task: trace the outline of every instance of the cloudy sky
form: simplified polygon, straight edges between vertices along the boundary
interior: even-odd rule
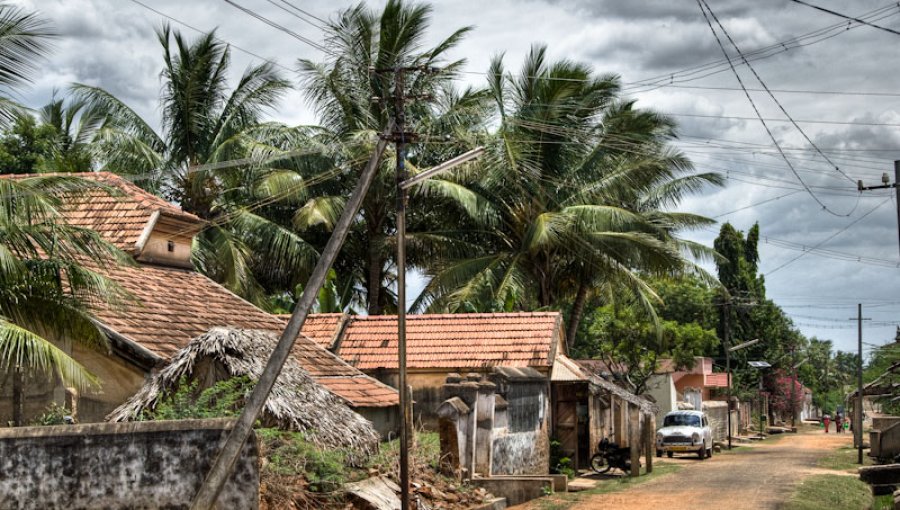
[[[857,178],[876,185],[900,155],[900,62],[900,36],[846,21],[786,0],[706,0],[737,45],[753,59],[752,66],[802,131],[793,126],[746,66],[738,66],[739,73],[775,137],[787,153],[794,170],[780,156],[728,66],[695,0],[448,0],[435,2],[431,36],[435,42],[463,25],[475,28],[453,54],[469,61],[463,80],[480,85],[490,57],[505,51],[508,67],[515,70],[532,43],[547,43],[553,57],[589,62],[597,71],[619,74],[626,92],[644,105],[674,115],[680,123],[681,146],[699,169],[726,172],[729,186],[683,202],[681,209],[729,221],[744,231],[758,221],[762,230],[761,257],[769,295],[785,308],[805,334],[833,339],[840,350],[856,349],[855,303],[863,303],[865,316],[874,319],[865,329],[865,343],[879,344],[892,340],[900,312],[900,264],[896,204],[887,191],[855,192]],[[37,107],[72,82],[100,85],[126,101],[147,118],[158,119],[160,53],[154,30],[167,20],[132,0],[17,0],[20,5],[43,12],[60,35],[33,88],[24,92],[23,102]],[[235,75],[257,59],[246,51],[276,61],[290,77],[297,58],[324,59],[322,52],[254,19],[221,0],[142,0],[146,5],[203,31],[218,27],[218,36],[243,50],[234,50]],[[882,0],[813,0],[818,5],[900,30],[900,5]],[[322,32],[312,24],[291,15],[285,0],[234,0],[312,40],[322,41]],[[288,123],[315,122],[299,91],[287,98],[273,117]],[[341,0],[288,0],[322,19],[354,3]],[[694,234],[694,238],[711,245],[716,230]],[[804,133],[829,160],[815,151]],[[192,29],[172,23],[188,34]]]

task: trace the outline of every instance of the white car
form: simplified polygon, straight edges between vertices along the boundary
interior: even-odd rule
[[[665,415],[662,428],[657,431],[656,444],[656,453],[659,458],[665,452],[669,458],[676,452],[685,452],[696,453],[701,460],[712,456],[713,450],[713,439],[707,416],[701,411],[684,410],[686,411],[674,411]]]

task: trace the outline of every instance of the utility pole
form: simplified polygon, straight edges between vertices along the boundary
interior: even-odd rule
[[[191,510],[212,510],[224,485],[231,473],[242,448],[252,431],[252,427],[261,412],[275,382],[289,356],[293,346],[326,278],[328,272],[337,256],[373,180],[377,172],[387,141],[380,139],[360,177],[339,219],[287,324],[262,373],[233,428],[214,461],[200,489],[191,504]]]
[[[373,69],[376,74],[393,74],[394,88],[392,95],[393,107],[393,130],[382,139],[395,143],[396,165],[396,208],[397,306],[398,336],[398,386],[401,417],[399,430],[400,442],[399,469],[401,510],[410,510],[410,482],[409,465],[410,449],[409,445],[412,426],[410,390],[407,381],[406,300],[406,254],[405,249],[406,227],[406,208],[408,199],[407,188],[403,184],[410,178],[405,164],[407,144],[417,140],[417,134],[406,131],[406,103],[411,100],[422,99],[430,99],[430,96],[406,94],[405,87],[405,74],[414,72],[425,73],[438,71],[436,69],[424,66],[398,66],[393,68]]]
[[[863,424],[863,399],[864,395],[863,382],[863,356],[862,325],[864,320],[870,320],[872,319],[862,317],[862,304],[858,303],[858,313],[856,318],[858,329],[858,352],[857,375],[857,398],[854,407],[854,441],[856,442],[858,450],[858,464],[863,465],[863,434],[862,430]]]
[[[864,186],[863,181],[859,180],[857,181],[858,189],[860,192],[864,191],[882,189],[894,189],[896,194],[897,219],[898,237],[898,246],[900,246],[900,160],[894,160],[894,183],[890,183],[889,175],[885,172],[882,176],[882,185],[876,186]]]
[[[797,375],[796,352],[795,347],[793,344],[791,347],[792,370],[791,391],[790,397],[791,413],[791,420],[792,429],[796,432],[796,393]]]
[[[727,382],[727,437],[728,449],[732,450],[732,382],[730,354],[731,350],[730,341],[730,299],[724,307],[723,328],[723,338],[725,346]]]

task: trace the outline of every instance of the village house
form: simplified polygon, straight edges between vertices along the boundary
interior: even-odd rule
[[[580,467],[586,467],[600,440],[608,436],[621,445],[629,445],[631,429],[639,429],[640,419],[629,415],[629,409],[656,410],[652,404],[599,377],[594,377],[581,370],[575,362],[567,357],[562,316],[557,312],[520,312],[514,313],[428,314],[407,316],[407,380],[412,389],[415,420],[432,431],[439,428],[441,406],[457,392],[458,379],[464,384],[482,381],[493,385],[499,419],[494,420],[495,426],[493,449],[499,453],[493,463],[493,473],[511,474],[509,458],[518,458],[513,444],[527,445],[532,458],[545,458],[544,462],[535,462],[533,470],[524,474],[546,473],[550,438],[558,440],[561,451]],[[316,337],[320,343],[363,372],[395,388],[398,383],[397,316],[352,316],[340,314],[313,315],[323,325]],[[527,434],[528,441],[512,441],[510,434]]]
[[[57,385],[29,384],[26,396],[26,417],[39,416],[49,403],[68,404],[80,422],[100,421],[138,391],[149,377],[194,338],[203,335],[216,326],[280,333],[285,325],[281,320],[259,309],[193,269],[190,261],[192,237],[205,226],[202,221],[112,173],[100,172],[80,174],[116,189],[116,197],[102,190],[68,199],[61,212],[69,223],[95,230],[105,239],[134,257],[135,266],[114,265],[100,270],[134,298],[116,305],[95,307],[94,315],[109,340],[109,352],[89,350],[63,339],[61,347],[102,381],[101,389],[79,393]],[[379,431],[386,434],[396,428],[398,396],[394,389],[364,374],[321,346],[323,329],[331,331],[330,317],[309,319],[294,347],[293,361],[323,387],[375,424]],[[10,398],[3,398],[0,405],[0,418],[5,422],[11,415]]]

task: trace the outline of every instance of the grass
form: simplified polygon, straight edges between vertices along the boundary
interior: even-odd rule
[[[857,463],[858,455],[858,449],[852,447],[843,447],[820,459],[817,463],[817,467],[841,471],[850,471],[855,472],[861,466]],[[862,466],[869,466],[873,465],[872,458],[864,454]]]
[[[825,508],[832,508],[844,510],[868,510],[873,505],[873,499],[870,487],[856,478],[842,475],[815,475],[804,480],[788,502],[782,508],[786,510],[819,510]]]
[[[872,506],[872,510],[894,510],[893,497],[891,494],[887,495],[876,497]]]
[[[634,486],[642,484],[656,478],[677,472],[683,466],[672,464],[656,464],[651,474],[646,474],[644,467],[640,477],[633,478],[628,476],[600,481],[596,487],[585,491],[569,493],[555,493],[534,502],[529,508],[533,510],[564,510],[595,495],[622,491]]]

